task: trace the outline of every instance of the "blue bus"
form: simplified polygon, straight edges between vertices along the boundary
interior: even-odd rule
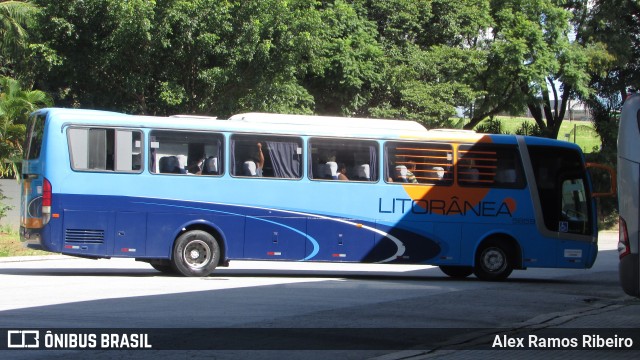
[[[413,264],[434,264],[451,277],[462,278],[473,274],[483,280],[504,280],[516,269],[535,267],[558,268],[590,268],[597,257],[597,224],[590,180],[580,148],[572,143],[535,137],[484,134],[459,130],[428,130],[413,121],[342,118],[253,113],[236,115],[226,120],[203,117],[149,117],[90,110],[51,108],[35,112],[29,119],[22,169],[21,239],[27,247],[86,258],[126,257],[150,263],[156,270],[188,276],[206,276],[235,259]]]

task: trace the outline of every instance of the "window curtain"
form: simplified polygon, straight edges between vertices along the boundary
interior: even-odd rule
[[[378,152],[376,146],[370,146],[369,149],[369,155],[370,161],[369,159],[370,175],[370,181],[378,181],[378,172],[377,168],[378,164],[377,156]]]
[[[267,141],[266,144],[268,148],[270,159],[272,164],[275,177],[282,178],[302,178],[301,167],[301,156],[298,152],[300,145],[294,142]]]
[[[230,161],[229,165],[230,169],[229,168],[230,174],[234,176],[241,175],[236,172],[237,168],[237,166],[235,156],[236,155],[235,146],[236,142],[232,139],[230,142]]]

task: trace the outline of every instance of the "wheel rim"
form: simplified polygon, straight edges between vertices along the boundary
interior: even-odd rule
[[[498,273],[502,271],[506,268],[506,257],[504,253],[500,249],[494,248],[489,248],[483,252],[482,260],[482,264],[485,269],[489,272],[494,273]]]
[[[189,242],[185,247],[182,255],[185,262],[190,268],[195,269],[199,269],[205,267],[210,261],[212,254],[211,249],[207,243],[201,240],[196,239]]]

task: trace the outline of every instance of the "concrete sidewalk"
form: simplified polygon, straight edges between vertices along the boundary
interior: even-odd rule
[[[523,323],[517,324],[509,328],[489,329],[467,332],[443,345],[441,349],[427,350],[407,350],[375,358],[375,360],[391,360],[408,359],[412,360],[437,358],[445,360],[454,359],[483,359],[492,360],[498,357],[511,357],[519,359],[559,359],[566,360],[577,359],[581,360],[609,358],[624,359],[638,359],[640,355],[640,299],[625,295],[615,298],[609,299],[589,309],[577,308],[561,312],[541,315]],[[510,338],[525,337],[525,345],[527,334],[537,334],[541,337],[551,334],[559,334],[569,339],[576,337],[580,345],[584,333],[594,336],[613,338],[630,338],[633,342],[633,349],[623,347],[612,349],[587,349],[583,350],[563,349],[490,349],[495,336],[506,336]],[[616,249],[618,233],[613,230],[599,233],[599,247],[601,251]]]
[[[480,329],[474,332],[469,332],[450,340],[439,348],[428,350],[405,350],[370,359],[371,360],[411,360],[434,359],[452,360],[456,359],[491,360],[509,357],[517,359],[545,359],[577,360],[613,358],[618,359],[638,359],[640,355],[640,299],[625,296],[597,308],[586,311],[568,311],[563,313],[547,314],[514,328],[496,329]],[[567,348],[541,349],[533,349],[529,347],[529,335],[541,341],[549,339],[560,339],[568,345],[573,338],[579,347],[586,341],[595,345],[598,339],[610,339],[613,343],[618,342],[618,348],[605,348],[601,347],[572,349],[570,344]],[[522,338],[525,349],[492,347],[496,338],[504,340],[506,338],[514,339]],[[631,342],[632,348],[627,347]]]

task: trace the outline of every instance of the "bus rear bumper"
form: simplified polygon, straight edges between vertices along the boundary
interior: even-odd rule
[[[639,254],[632,254],[627,255],[620,259],[619,266],[619,276],[622,288],[626,294],[637,297],[640,297],[640,282],[639,275],[640,277],[639,264]]]

